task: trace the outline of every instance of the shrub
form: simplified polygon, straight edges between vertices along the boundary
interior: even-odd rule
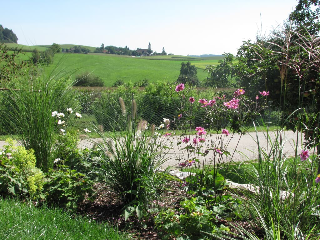
[[[103,87],[104,85],[104,83],[102,79],[98,76],[96,76],[91,73],[87,73],[89,72],[85,73],[84,73],[77,76],[76,77],[75,81],[74,86],[91,87]]]
[[[117,87],[121,86],[125,84],[123,80],[120,79],[115,82],[114,83],[112,86],[113,87]]]
[[[13,196],[28,197],[35,198],[40,197],[44,182],[44,175],[41,170],[36,167],[36,158],[32,149],[27,150],[22,146],[16,146],[17,142],[11,139],[6,139],[7,145],[4,146],[4,150],[0,156],[0,190],[1,194],[5,196],[9,195]]]

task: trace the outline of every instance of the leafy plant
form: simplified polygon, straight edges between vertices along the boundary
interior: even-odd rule
[[[74,210],[79,206],[77,205],[84,200],[86,195],[90,196],[93,192],[92,188],[93,186],[93,181],[89,179],[86,175],[71,169],[63,165],[59,165],[58,169],[51,169],[47,177],[48,179],[44,187],[44,191],[48,205],[63,207]]]
[[[6,139],[7,145],[4,146],[4,150],[1,152],[0,159],[0,191],[2,195],[6,196],[10,196],[29,197],[32,199],[39,198],[42,192],[42,189],[45,181],[44,176],[41,170],[36,167],[36,160],[33,149],[27,150],[22,146],[17,146],[17,142],[11,139]]]

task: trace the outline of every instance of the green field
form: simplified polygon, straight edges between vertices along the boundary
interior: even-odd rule
[[[204,80],[208,76],[206,71],[203,71],[207,65],[216,65],[222,57],[206,58],[198,58],[172,55],[166,56],[133,57],[129,56],[102,54],[65,54],[61,53],[55,55],[54,63],[45,69],[46,73],[54,72],[55,74],[62,73],[66,73],[72,75],[72,78],[79,74],[86,72],[90,72],[97,76],[101,77],[107,87],[113,86],[114,81],[121,80],[134,83],[146,79],[150,82],[168,81],[173,82],[178,78],[180,72],[181,62],[185,62],[189,61],[198,68],[198,76],[199,80]]]
[[[55,55],[53,64],[44,67],[44,72],[48,74],[65,74],[69,75],[74,79],[79,74],[88,72],[100,77],[104,82],[106,87],[111,87],[117,80],[121,80],[126,83],[131,82],[133,83],[148,79],[149,83],[166,81],[173,82],[178,78],[180,71],[181,63],[184,62],[190,61],[192,65],[195,65],[198,71],[198,79],[202,81],[206,79],[208,75],[207,71],[205,69],[207,65],[217,65],[223,56],[202,57],[197,57],[173,55],[163,55],[152,56],[136,57],[121,55],[115,55],[99,53],[91,53],[96,49],[94,47],[85,46],[92,52],[88,54],[60,53]],[[25,52],[23,55],[22,60],[28,60],[31,56],[31,51],[35,50],[44,51],[52,45],[42,45],[28,46],[12,43],[5,44],[10,48],[20,48]],[[75,44],[62,44],[60,48],[72,48]]]

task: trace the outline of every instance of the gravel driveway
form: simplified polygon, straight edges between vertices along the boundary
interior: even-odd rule
[[[164,158],[167,160],[163,163],[162,168],[178,166],[179,163],[195,158],[199,159],[201,161],[206,161],[207,163],[215,159],[221,162],[252,160],[257,158],[258,155],[257,138],[261,148],[265,151],[269,152],[276,139],[279,141],[280,137],[279,133],[275,132],[269,132],[269,137],[267,138],[265,131],[256,133],[252,132],[243,135],[237,134],[231,134],[228,136],[220,134],[205,135],[205,142],[196,144],[198,145],[203,153],[207,149],[214,149],[219,148],[223,151],[228,151],[231,155],[220,155],[214,150],[209,151],[206,157],[201,156],[185,149],[187,145],[195,146],[192,141],[196,136],[194,135],[180,136],[163,136],[160,138],[162,143],[167,146],[171,146]],[[288,157],[290,156],[294,156],[295,152],[295,143],[298,143],[298,154],[301,151],[303,138],[301,134],[298,134],[291,131],[281,132],[282,142],[281,148],[284,156]],[[94,144],[94,142],[100,142],[102,139],[85,139],[80,141],[79,146],[81,148],[91,148]],[[184,137],[190,138],[190,143],[181,143]],[[5,143],[4,141],[0,141],[0,150]]]

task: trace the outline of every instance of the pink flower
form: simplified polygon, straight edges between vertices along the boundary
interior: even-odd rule
[[[260,99],[259,98],[258,94],[257,96],[256,94],[256,100]]]
[[[203,138],[199,138],[199,142],[205,142],[205,139]]]
[[[185,87],[183,83],[181,83],[177,85],[175,89],[176,93],[177,92],[184,90]]]
[[[204,105],[206,105],[208,103],[206,99],[199,99],[199,101],[198,102]]]
[[[243,89],[238,89],[234,92],[234,96],[237,97],[244,94],[245,92],[245,90]]]
[[[225,106],[230,109],[237,109],[239,106],[239,101],[241,100],[234,98],[228,102],[224,102],[224,106]]]
[[[186,162],[181,162],[183,163],[179,163],[180,168],[181,167],[185,167],[186,166]]]
[[[263,96],[268,96],[269,95],[269,91],[265,92],[267,91],[262,91],[264,92],[258,92]]]
[[[219,148],[216,148],[215,151],[220,154],[224,154],[223,153]]]
[[[193,163],[195,163],[195,160],[188,160],[186,163],[187,166],[192,166]]]
[[[171,136],[171,133],[165,133],[164,136],[167,136],[165,137],[170,136]]]
[[[199,139],[198,138],[194,138],[193,140],[193,144],[196,145],[199,141]]]
[[[190,97],[189,100],[190,103],[194,103],[195,101],[194,97]]]
[[[308,159],[309,158],[309,154],[308,150],[303,150],[300,155],[301,161],[304,161]]]
[[[315,180],[316,183],[319,183],[320,181],[320,174],[318,174],[316,179]]]
[[[179,114],[178,117],[178,119],[181,119],[182,118],[182,114]]]
[[[206,132],[204,128],[200,127],[196,127],[195,131],[196,130],[197,131],[197,135],[201,136],[206,134]]]
[[[187,143],[190,141],[190,138],[185,137],[182,141],[182,142]]]
[[[205,108],[207,106],[211,106],[212,107],[216,102],[216,101],[214,98],[213,100],[209,100],[209,101],[206,105],[205,103]]]
[[[222,129],[222,134],[225,134],[227,137],[229,135],[229,131],[226,129]]]

